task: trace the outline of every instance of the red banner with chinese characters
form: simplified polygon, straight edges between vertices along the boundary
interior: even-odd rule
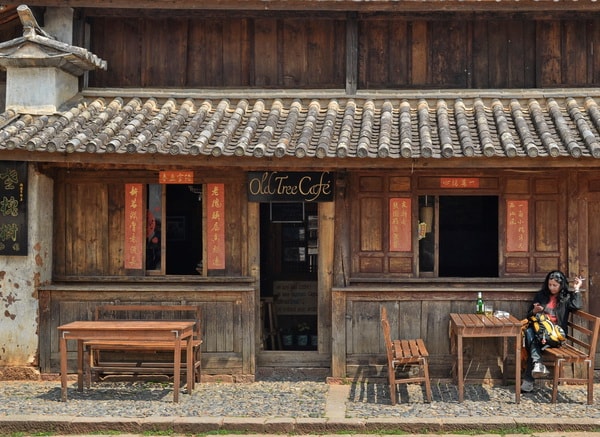
[[[208,239],[207,246],[207,270],[221,269],[225,269],[225,220],[224,213],[225,209],[224,200],[224,184],[207,184],[207,235]]]
[[[446,177],[448,178],[440,178],[440,188],[468,189],[474,189],[479,188],[480,184],[479,178],[468,178],[464,177],[454,178]]]
[[[159,171],[159,184],[194,184],[194,171]]]
[[[126,269],[141,269],[143,264],[144,223],[143,216],[143,184],[125,184],[125,241],[124,248],[125,256],[124,263]]]
[[[389,241],[390,251],[412,251],[411,201],[411,198],[391,198],[389,205]]]
[[[529,249],[528,243],[529,239],[528,232],[528,200],[508,200],[507,205],[506,243],[506,248],[507,252],[527,252]]]

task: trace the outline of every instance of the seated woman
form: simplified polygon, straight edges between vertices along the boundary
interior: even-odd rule
[[[536,294],[528,310],[527,319],[540,313],[545,313],[553,323],[559,324],[566,333],[569,313],[582,307],[582,299],[579,291],[584,278],[576,277],[574,281],[574,290],[570,291],[568,287],[568,281],[564,273],[556,270],[548,273],[541,288]],[[546,366],[542,363],[542,346],[536,336],[533,327],[529,326],[525,332],[525,346],[528,352],[527,364],[521,388],[522,392],[531,392],[534,388],[534,378],[542,377],[548,373]]]

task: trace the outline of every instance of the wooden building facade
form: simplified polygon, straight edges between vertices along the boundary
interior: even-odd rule
[[[0,62],[7,70],[7,95],[16,70],[40,65],[16,55],[29,44],[50,55],[60,51],[68,65],[85,66],[76,95],[48,113],[9,101],[0,121],[0,161],[26,163],[41,201],[36,219],[29,210],[31,280],[10,279],[15,256],[5,256],[3,288],[19,281],[17,293],[33,295],[39,319],[29,330],[40,346],[31,359],[0,361],[0,365],[31,365],[46,373],[58,372],[58,325],[91,317],[95,306],[110,302],[148,302],[201,304],[203,312],[203,375],[230,375],[235,380],[253,380],[261,371],[313,368],[332,378],[380,377],[386,356],[378,314],[385,305],[395,332],[424,338],[432,355],[432,375],[448,379],[452,372],[448,336],[448,313],[473,311],[478,290],[497,308],[521,317],[549,269],[587,277],[584,299],[587,310],[600,315],[596,273],[600,271],[600,227],[596,219],[600,210],[600,61],[593,48],[600,40],[600,9],[593,2],[479,1],[444,2],[376,1],[201,2],[124,1],[29,1],[41,27],[51,27],[57,9],[72,18],[72,39],[63,46],[48,42],[41,28],[33,38],[0,44]],[[469,378],[494,380],[501,373],[489,343],[467,342],[465,357],[476,357],[482,363]],[[130,208],[136,201],[143,207],[141,216]],[[7,328],[19,318],[0,321]],[[134,239],[143,228],[143,243]]]

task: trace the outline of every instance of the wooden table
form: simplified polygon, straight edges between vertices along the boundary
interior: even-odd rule
[[[102,320],[100,321],[76,321],[58,327],[60,339],[59,340],[61,375],[62,401],[67,401],[67,340],[77,340],[77,360],[78,390],[83,391],[83,346],[85,341],[110,340],[136,341],[143,342],[172,341],[174,348],[173,362],[174,366],[174,402],[178,402],[181,371],[181,348],[182,340],[193,338],[195,323],[191,321]],[[187,341],[186,354],[186,363],[189,369],[190,363],[193,363],[192,341]],[[187,371],[187,382],[188,392],[192,392],[194,372]]]
[[[490,316],[473,314],[460,314],[452,313],[450,316],[450,328],[451,352],[457,356],[457,379],[459,402],[464,401],[464,379],[463,348],[463,338],[468,337],[499,337],[503,338],[503,348],[502,352],[503,366],[503,380],[506,385],[506,373],[508,353],[508,339],[512,337],[515,341],[515,397],[516,403],[520,403],[521,367],[521,321],[511,315],[507,318],[498,318],[494,316]]]

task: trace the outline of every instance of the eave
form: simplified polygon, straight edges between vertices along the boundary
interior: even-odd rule
[[[540,12],[559,11],[600,11],[600,6],[596,0],[437,0],[280,0],[170,0],[32,0],[26,3],[30,6],[44,6],[86,8],[133,9],[167,9],[208,10],[289,11],[345,11],[368,12],[405,12],[458,11],[462,12],[483,11],[536,11]]]
[[[600,94],[597,89],[525,90],[449,90],[424,92],[384,90],[348,96],[341,91],[245,90],[161,90],[87,89],[55,115],[35,115],[8,111],[0,115],[0,159],[63,163],[70,165],[96,164],[156,167],[197,166],[253,168],[471,168],[522,168],[573,167],[588,169],[600,167]]]

